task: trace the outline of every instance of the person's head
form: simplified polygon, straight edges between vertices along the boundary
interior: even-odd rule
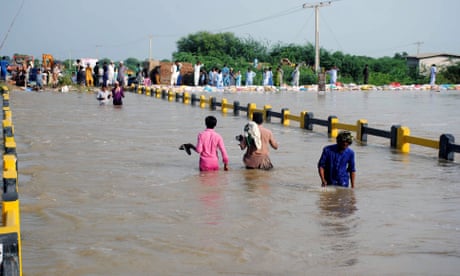
[[[116,80],[114,84],[116,88],[117,87],[119,86],[119,82],[117,81]]]
[[[103,84],[101,88],[103,92],[104,91],[107,89],[107,85],[105,84]]]
[[[207,128],[212,129],[216,126],[217,122],[217,119],[213,116],[207,116],[205,119],[205,123]]]
[[[259,125],[263,123],[263,114],[260,112],[254,112],[252,118],[252,119],[255,123]]]
[[[349,131],[341,131],[336,138],[337,145],[343,150],[347,148],[348,146],[352,144],[353,140],[353,137]]]

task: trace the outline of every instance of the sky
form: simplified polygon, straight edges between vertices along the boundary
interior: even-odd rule
[[[83,58],[107,58],[117,61],[132,57],[141,60],[151,57],[158,60],[172,59],[172,53],[177,51],[177,40],[202,31],[214,33],[230,32],[241,38],[253,39],[267,46],[293,44],[298,45],[315,44],[315,8],[303,8],[303,4],[313,4],[319,1],[284,0],[280,1],[260,0],[234,0],[230,1],[210,0],[133,0],[129,1],[111,0],[0,0],[0,56],[11,56],[16,53],[32,55],[41,59],[42,53],[49,53],[59,60]],[[330,5],[319,8],[319,46],[331,52],[338,51],[347,54],[378,58],[404,52],[412,55],[427,53],[443,53],[460,55],[460,31],[459,0],[332,0]]]

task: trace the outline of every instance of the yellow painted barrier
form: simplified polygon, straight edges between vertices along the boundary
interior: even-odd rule
[[[332,125],[331,132],[329,134],[331,138],[336,138],[338,134],[338,128],[336,127],[335,126],[340,123],[339,122],[338,118],[331,118],[331,127]]]
[[[289,113],[284,115],[287,115],[285,116],[287,120],[291,120],[295,121],[300,122],[301,120],[300,116],[299,116],[292,114]]]
[[[17,160],[16,155],[12,154],[4,154],[3,157],[3,170],[6,171],[17,171],[17,165],[16,167]]]
[[[409,153],[410,151],[410,144],[407,140],[406,138],[410,135],[410,129],[406,127],[401,127],[396,131],[398,131],[397,136],[396,148],[402,152],[403,153]]]
[[[2,245],[2,266],[4,270],[2,275],[22,275],[22,256],[20,226],[20,221],[19,200],[2,201],[2,219],[3,225],[0,229],[0,238]]]
[[[304,111],[300,112],[300,128],[305,129],[305,120],[306,114],[309,112],[307,111]]]
[[[221,110],[223,114],[226,114],[228,110],[227,103],[227,99],[223,98],[221,102]]]
[[[357,131],[357,127],[356,125],[341,123],[338,122],[334,124],[334,128],[345,130],[356,132]]]
[[[251,103],[247,105],[249,106],[248,107],[247,116],[249,120],[252,120],[253,116],[254,111],[255,112],[259,112],[256,109],[256,105],[255,103]]]
[[[20,213],[18,195],[17,191],[18,185],[17,159],[16,154],[16,143],[14,139],[14,128],[11,120],[12,116],[11,111],[8,105],[9,97],[7,86],[1,86],[0,90],[3,94],[3,112],[4,120],[2,121],[4,146],[3,159],[3,179],[2,212],[2,224],[0,228],[0,242],[1,246],[0,261],[2,268],[1,275],[22,275],[22,254],[21,245],[20,222]]]
[[[206,97],[203,95],[201,95],[200,98],[200,108],[205,108],[207,103]]]
[[[418,145],[432,148],[437,149],[439,149],[439,141],[419,137],[411,136],[406,136],[404,140],[405,140],[406,143],[414,144]]]
[[[171,88],[168,92],[168,101],[173,101],[175,93],[174,93],[172,89]]]
[[[189,93],[185,92],[183,94],[183,103],[186,104],[190,104],[191,100],[191,97]]]

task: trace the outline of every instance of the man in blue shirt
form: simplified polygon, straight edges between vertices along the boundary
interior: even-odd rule
[[[355,155],[353,150],[348,147],[352,144],[353,137],[349,131],[344,131],[339,133],[336,139],[336,144],[331,145],[324,147],[318,163],[318,170],[321,180],[323,188],[328,185],[332,185],[348,187],[351,182],[351,188],[354,188],[355,176],[356,169],[355,166]]]
[[[8,60],[7,62],[5,55],[0,62],[1,71],[0,74],[0,80],[6,80],[7,72],[7,68],[9,65]]]

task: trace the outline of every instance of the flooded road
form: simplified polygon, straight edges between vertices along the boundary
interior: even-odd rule
[[[99,106],[93,93],[72,93],[10,91],[10,100],[18,154],[23,266],[24,275],[344,275],[457,275],[460,268],[460,156],[456,154],[456,162],[438,161],[436,150],[414,146],[407,155],[394,152],[386,139],[369,137],[367,146],[351,145],[356,152],[357,176],[355,189],[321,189],[316,167],[323,146],[334,142],[327,138],[327,129],[317,126],[310,132],[296,126],[284,127],[275,119],[264,126],[272,130],[281,147],[270,154],[275,170],[267,171],[244,170],[242,160],[243,154],[234,138],[247,122],[244,111],[238,116],[127,92],[123,107]],[[269,103],[275,112],[287,106],[293,115],[305,110],[314,112],[316,118],[326,119],[330,115],[336,115],[341,122],[354,123],[359,119],[367,119],[370,127],[388,130],[394,124],[409,126],[411,134],[437,140],[442,133],[450,133],[460,140],[460,96],[457,91],[437,93],[426,91],[385,92],[384,91],[331,93],[321,96],[311,92],[211,94],[219,99],[238,100],[241,104],[256,103],[258,108]],[[180,143],[195,142],[197,133],[205,128],[204,119],[209,114],[218,118],[216,130],[223,136],[230,159],[230,172],[199,173],[197,154],[189,156],[178,149]]]

